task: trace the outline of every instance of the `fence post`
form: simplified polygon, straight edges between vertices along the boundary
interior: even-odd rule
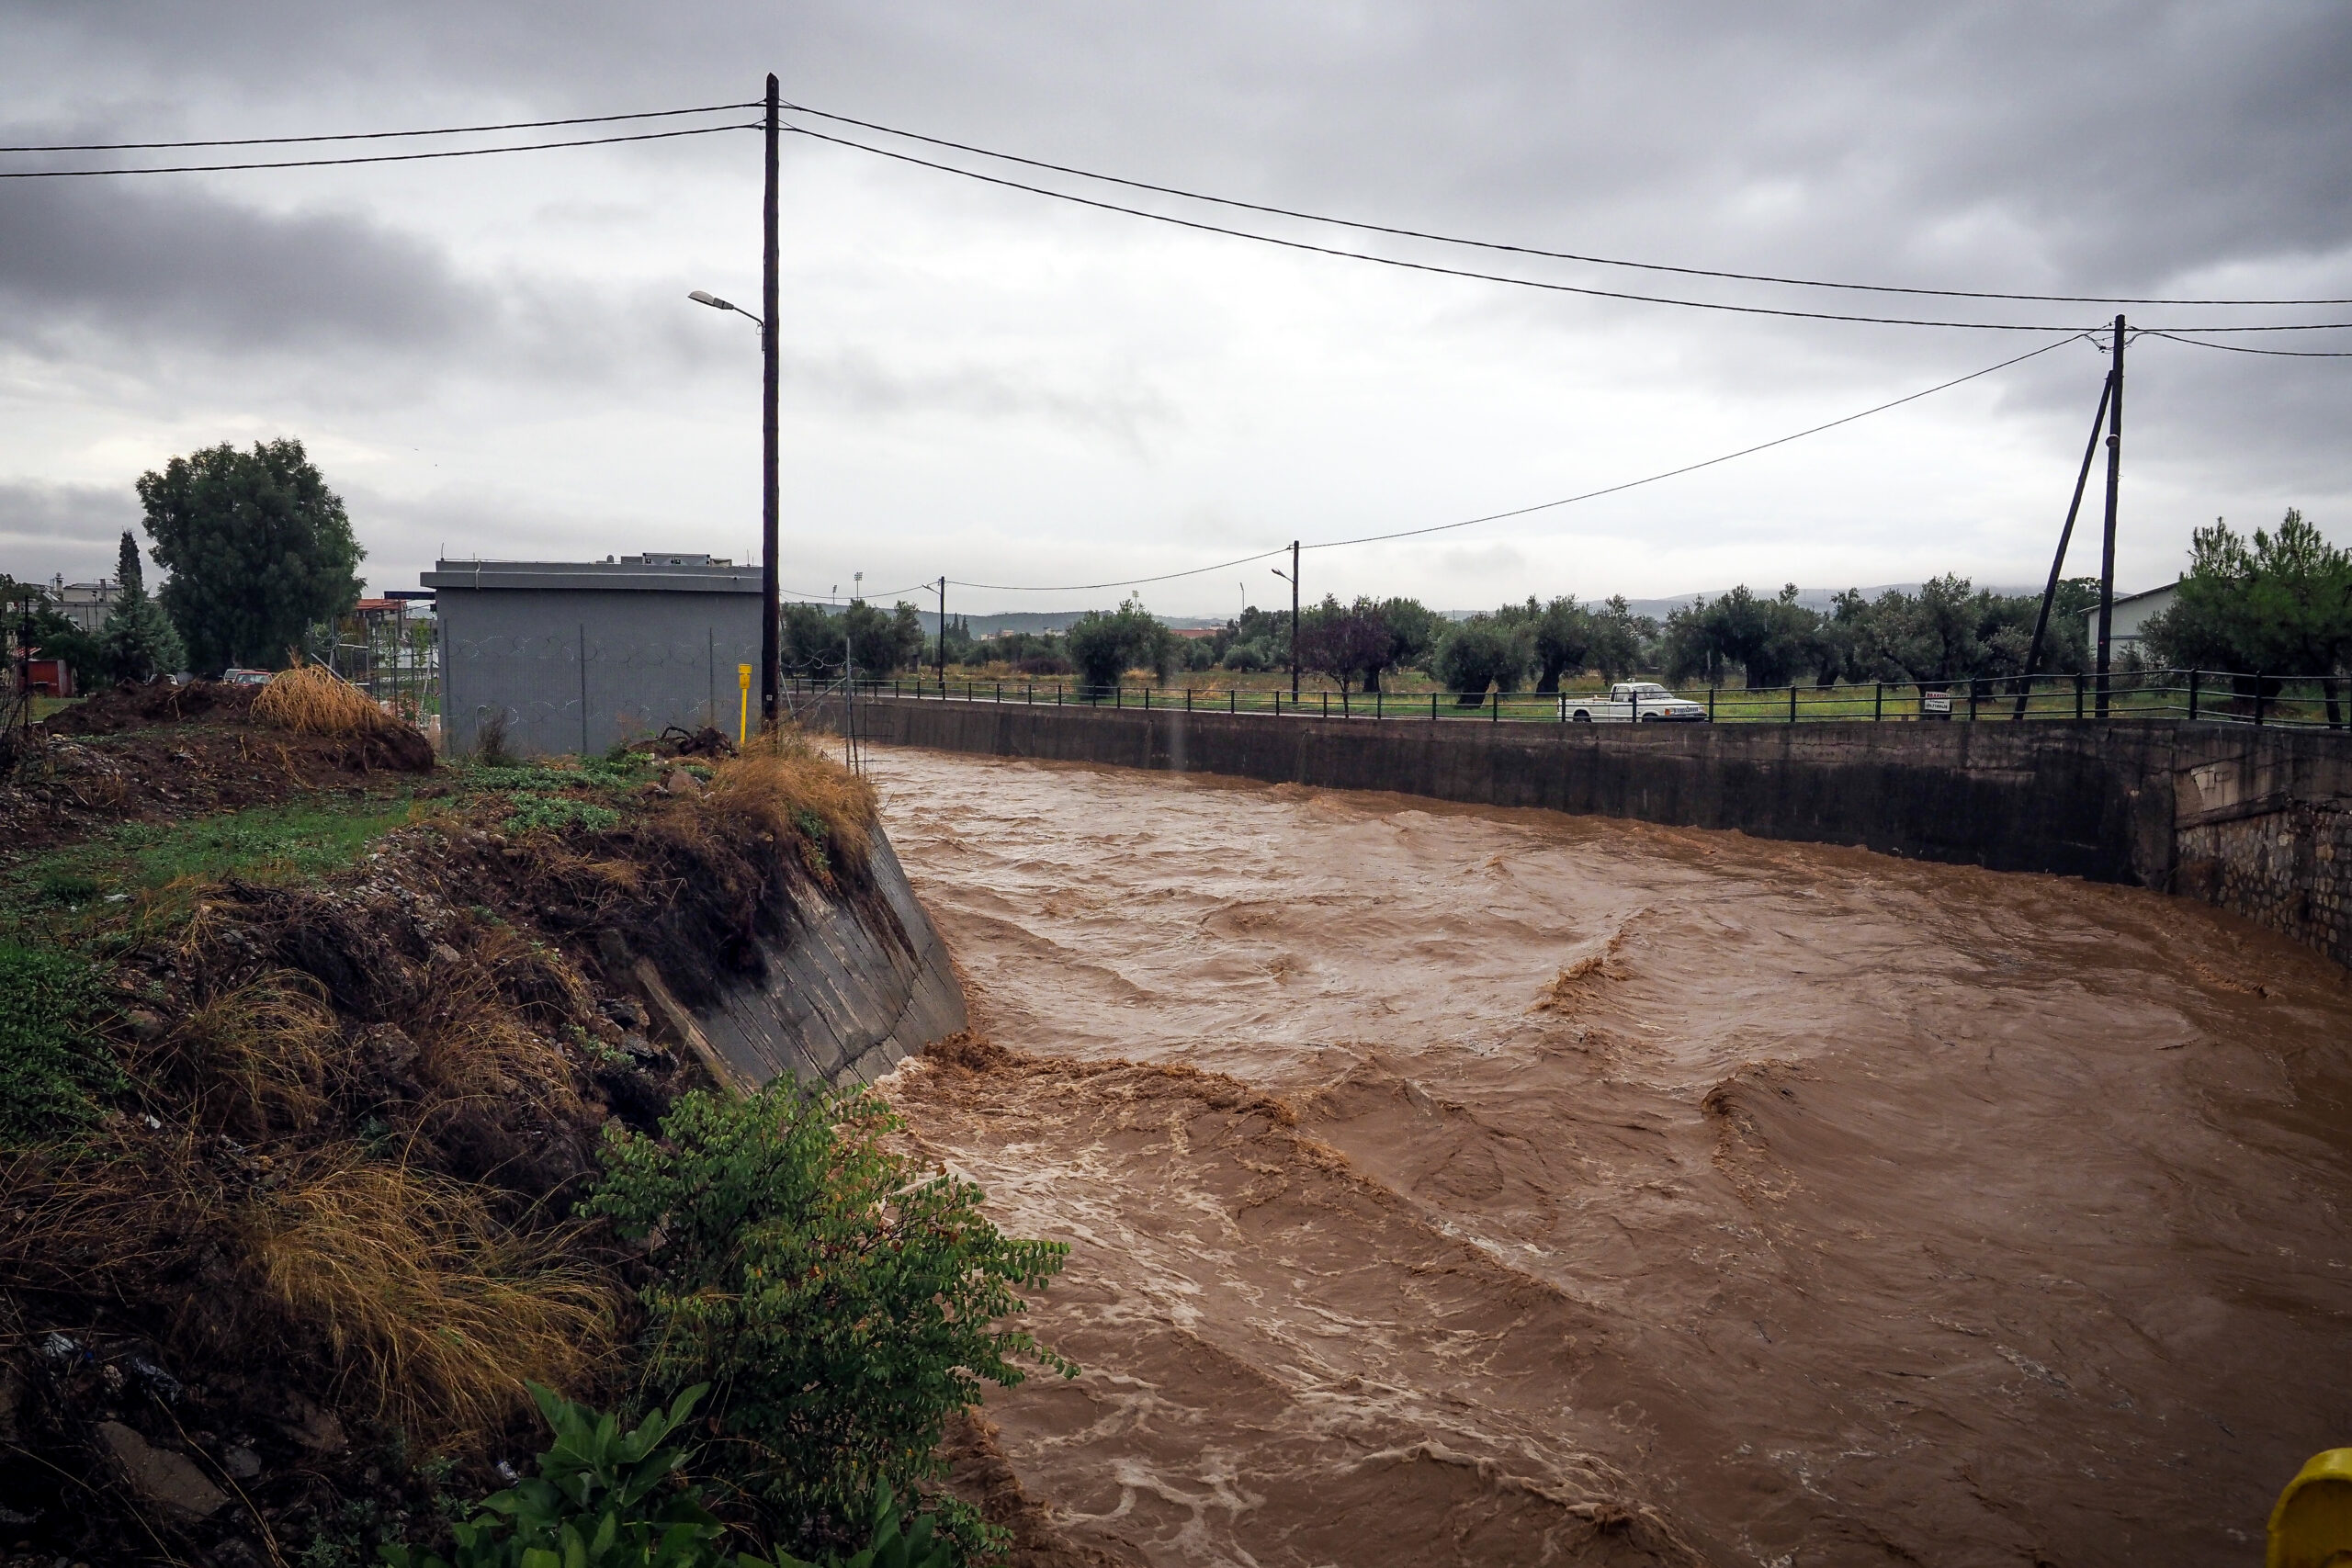
[[[1708,689],[1707,709],[1709,721],[1713,723],[1715,718],[1715,709],[1716,689],[1712,683]]]
[[[2085,716],[2084,713],[2086,686],[2086,677],[2080,672],[2076,672],[2074,677],[2075,692],[2075,717],[2078,722]]]
[[[1430,695],[1430,720],[1434,723],[1439,719],[1438,706],[1439,694],[1433,690]]]
[[[1498,724],[1499,716],[1499,701],[1501,694],[1498,685],[1493,693],[1490,722]]]
[[[1375,692],[1375,721],[1385,717],[1385,692]]]
[[[1328,721],[1329,714],[1329,694],[1326,690],[1320,695],[1321,716]]]
[[[1056,689],[1056,707],[1063,706],[1063,685],[1057,682]]]
[[[1968,684],[1968,717],[1971,722],[1974,722],[1978,716],[1979,690],[1979,678],[1971,676]]]
[[[1123,683],[1118,682],[1114,681],[1114,710],[1123,707]]]
[[[2199,703],[2199,671],[2193,669],[2188,671],[2188,718],[2192,722],[2198,720]]]
[[[1792,724],[1797,722],[1798,688],[1792,680],[1789,692],[1789,707],[1788,721]]]
[[[1883,721],[1883,681],[1875,681],[1873,684],[1873,722]]]
[[[1238,689],[1228,689],[1228,715],[1238,714]]]
[[[2265,723],[2265,701],[2266,694],[2263,675],[2258,671],[2255,677],[2255,696],[2254,723],[2258,727]]]

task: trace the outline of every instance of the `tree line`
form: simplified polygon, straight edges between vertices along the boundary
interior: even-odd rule
[[[1606,682],[1651,673],[1674,683],[1766,687],[1893,682],[1934,685],[2017,679],[2027,672],[2041,596],[1995,593],[1951,573],[1910,590],[1840,592],[1825,610],[1802,604],[1794,584],[1767,595],[1745,586],[1671,610],[1662,620],[1635,614],[1622,595],[1590,605],[1569,596],[1526,600],[1454,619],[1408,598],[1324,600],[1300,612],[1296,648],[1302,671],[1368,694],[1394,671],[1415,671],[1473,702],[1490,691],[1551,693],[1590,673]],[[2115,661],[2126,671],[2150,664],[2332,683],[2352,665],[2352,553],[2330,544],[2292,508],[2278,530],[2239,535],[2220,521],[2198,532],[2174,604],[2142,626],[2143,646]],[[983,642],[952,621],[944,636],[950,663],[1001,662],[1027,676],[1075,675],[1088,688],[1104,688],[1135,670],[1165,681],[1188,673],[1287,671],[1294,641],[1289,612],[1251,607],[1204,637],[1179,637],[1132,596],[1116,610],[1089,612],[1063,633],[1009,633]],[[2070,675],[2089,670],[2099,581],[2083,576],[2059,581],[2033,671]],[[911,607],[901,604],[894,650],[921,649],[923,639]],[[923,657],[920,651],[893,651],[903,667]]]
[[[0,603],[31,606],[35,641],[47,654],[63,659],[85,685],[146,680],[187,671],[215,676],[232,666],[278,667],[303,643],[314,625],[332,622],[356,604],[361,590],[356,569],[365,554],[353,534],[344,502],[327,485],[298,440],[283,438],[240,450],[226,443],[170,460],[136,481],[152,557],[173,574],[152,597],[144,590],[141,548],[132,532],[121,534],[117,568],[117,597],[106,622],[87,632],[51,607],[40,586],[0,576]]]

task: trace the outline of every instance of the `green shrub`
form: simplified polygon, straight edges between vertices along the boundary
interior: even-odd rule
[[[550,1449],[537,1457],[537,1474],[484,1500],[469,1517],[455,1525],[456,1568],[726,1568],[733,1560],[717,1545],[726,1531],[703,1506],[698,1492],[677,1482],[685,1450],[662,1446],[684,1421],[706,1390],[692,1387],[624,1435],[614,1419],[532,1383],[529,1390],[555,1435]],[[389,1543],[379,1551],[390,1568],[452,1568],[445,1560]]]
[[[977,1185],[922,1168],[886,1144],[901,1124],[872,1094],[808,1093],[783,1085],[737,1102],[695,1093],[681,1100],[655,1138],[612,1134],[604,1154],[608,1171],[590,1206],[650,1242],[656,1280],[640,1293],[650,1322],[648,1373],[658,1386],[707,1382],[717,1389],[713,1413],[724,1438],[713,1458],[779,1537],[804,1550],[830,1550],[854,1538],[880,1486],[905,1492],[941,1471],[934,1452],[949,1416],[978,1404],[983,1380],[1009,1387],[1024,1380],[1017,1357],[1074,1377],[1078,1369],[1023,1333],[996,1324],[1025,1309],[1016,1287],[1042,1285],[1063,1267],[1065,1245],[1005,1237],[984,1215]],[[967,1505],[937,1499],[944,1528],[967,1551],[1001,1542]]]
[[[96,1098],[116,1091],[121,1085],[120,1070],[107,1047],[91,1030],[100,1006],[96,978],[87,962],[65,953],[0,943],[0,1144],[15,1144],[63,1134],[96,1119]]]
[[[924,1515],[908,1520],[888,1483],[877,1485],[873,1495],[871,1516],[866,1528],[867,1545],[850,1554],[830,1556],[820,1565],[780,1551],[765,1568],[952,1568],[956,1560],[955,1541],[948,1536],[934,1533],[933,1518]],[[746,1557],[742,1568],[763,1568]]]
[[[502,825],[510,832],[576,829],[595,832],[609,829],[617,824],[621,816],[616,809],[575,799],[528,792],[518,792],[512,795],[514,809]]]

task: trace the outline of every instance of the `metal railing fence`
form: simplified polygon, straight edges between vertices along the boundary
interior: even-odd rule
[[[2335,728],[2352,727],[2352,677],[2285,678],[2213,671],[2168,670],[2110,674],[2104,692],[2093,674],[1984,678],[1951,682],[1887,682],[1766,687],[1660,687],[1674,703],[1695,705],[1702,713],[1667,705],[1647,692],[1631,703],[1611,703],[1608,691],[1444,693],[1309,691],[1294,699],[1286,690],[1239,686],[1115,683],[1095,688],[1073,680],[937,679],[930,676],[860,677],[855,683],[859,696],[944,702],[1298,716],[1490,723],[1669,722],[1691,719],[1730,723],[2171,720]],[[827,682],[788,681],[795,702],[842,693],[839,678]]]

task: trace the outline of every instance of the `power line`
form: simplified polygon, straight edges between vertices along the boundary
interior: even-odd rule
[[[1986,367],[1849,415],[1741,449],[1635,479],[1566,498],[1457,522],[1303,547],[1309,549],[1331,548],[1423,536],[1558,508],[1613,494],[1715,466],[1784,445],[1874,415],[1996,372],[2088,336],[2077,333]]]
[[[2087,333],[2069,333],[2056,340],[2002,361],[1840,418],[1700,461],[1568,497],[1448,523],[1372,536],[1304,545],[1303,549],[1338,548],[1449,531],[1555,509],[1618,493],[1728,462],[1868,418],[2007,368],[2087,337]],[[1137,586],[1222,570],[1286,553],[1286,546],[1209,566],[1118,581],[1050,587],[978,583],[950,579],[951,585],[997,592],[1078,592]]]
[[[830,121],[1007,163],[1200,202],[1337,227],[1440,243],[1589,265],[1720,279],[1805,288],[1928,297],[2012,301],[2135,305],[2258,307],[2352,304],[2352,298],[2253,299],[2084,296],[1890,286],[1705,268],[1639,261],[1476,239],[1331,216],[1194,191],[1009,153],[820,110],[797,103],[785,107]]]
[[[2135,329],[2131,336],[2149,335],[2198,347],[2235,353],[2273,356],[2301,357],[2352,357],[2352,351],[2336,351],[2271,349],[2226,343],[2210,342],[2199,338],[2181,336],[2172,332],[2151,330],[2143,332]]]
[[[1503,284],[1549,292],[1763,317],[1991,332],[2079,333],[2086,329],[2084,323],[2017,323],[1876,316],[1665,297],[1527,278],[1385,256],[1252,231],[1106,201],[953,165],[799,126],[786,126],[791,133],[987,184],[1180,228],[1243,239],[1286,249],[1425,274]],[[2172,332],[2240,333],[2352,328],[2352,321],[2269,325],[2173,326]]]
[[[322,158],[192,165],[27,171],[0,171],[0,179],[44,179],[300,168],[437,160],[652,141],[760,128],[752,124],[737,123],[661,131],[492,147]]]
[[[763,107],[757,101],[692,107],[563,118],[399,130],[194,141],[93,144],[34,144],[0,147],[0,153],[174,150],[195,148],[292,144],[467,134],[638,120]]]

